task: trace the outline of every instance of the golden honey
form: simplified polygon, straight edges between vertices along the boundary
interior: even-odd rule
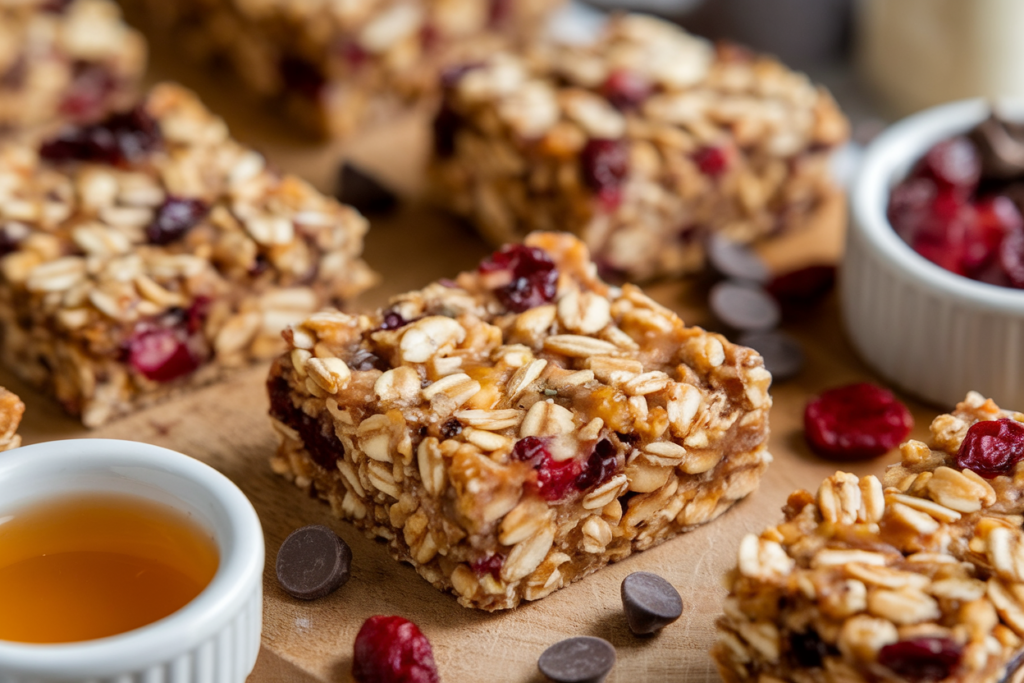
[[[219,563],[218,549],[209,534],[189,517],[174,508],[134,496],[105,494],[85,494],[59,498],[8,512],[0,510],[0,640],[34,643],[61,643],[96,639],[128,631],[167,617],[194,599],[211,582]]]

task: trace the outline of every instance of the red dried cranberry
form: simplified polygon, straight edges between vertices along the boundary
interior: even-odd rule
[[[522,245],[509,245],[484,260],[479,267],[480,273],[510,272],[511,282],[494,290],[495,295],[508,310],[518,313],[549,302],[553,300],[557,291],[558,272],[553,261],[547,253],[539,248]]]
[[[627,143],[620,139],[604,139],[594,138],[587,141],[580,158],[582,177],[584,184],[598,195],[598,199],[606,210],[614,210],[621,201],[621,187],[629,171],[629,151]]]
[[[999,250],[1006,237],[1012,234],[1024,232],[1024,220],[1012,200],[1003,196],[994,196],[974,203],[974,221],[968,227],[963,236],[962,253],[961,259],[964,269],[969,276],[976,278],[991,264],[997,261]]]
[[[834,288],[836,280],[836,268],[832,265],[812,265],[776,276],[767,284],[766,289],[780,304],[788,312],[804,311],[816,307]]]
[[[198,199],[186,198],[168,197],[158,210],[154,219],[146,228],[147,239],[151,244],[165,245],[180,239],[206,216],[208,208],[204,202]]]
[[[919,220],[930,211],[937,192],[935,182],[927,178],[910,178],[895,186],[890,195],[887,216],[894,229],[905,241],[909,242],[912,238]]]
[[[338,439],[334,431],[333,425],[326,425],[319,420],[310,416],[294,405],[291,399],[291,390],[286,379],[278,376],[268,378],[267,387],[270,403],[270,415],[299,432],[300,438],[314,462],[326,470],[333,471],[339,458],[343,457],[345,451],[343,445]]]
[[[490,574],[495,580],[500,580],[500,573],[505,557],[503,554],[494,553],[485,558],[479,558],[471,563],[471,567],[475,574],[482,577],[486,574]]]
[[[45,0],[38,6],[41,11],[58,14],[64,13],[71,2],[71,0]]]
[[[574,483],[576,489],[582,491],[602,484],[611,479],[618,467],[617,450],[609,439],[601,439],[595,446],[593,451],[583,466],[582,471]]]
[[[916,171],[916,175],[925,175],[933,179],[942,186],[956,190],[964,195],[971,193],[977,187],[981,174],[981,162],[980,155],[975,145],[967,137],[959,136],[939,143],[932,147],[921,161]]]
[[[40,149],[41,157],[53,162],[86,161],[120,165],[136,163],[159,147],[161,140],[158,124],[143,108],[138,107],[128,112],[115,114],[103,121],[92,125],[70,127],[55,138],[44,143]]]
[[[828,390],[808,403],[804,414],[805,436],[812,450],[821,457],[837,460],[857,460],[877,457],[898,446],[912,429],[913,420],[909,411],[890,391],[868,383],[858,383]]]
[[[515,443],[512,454],[513,459],[531,463],[537,474],[537,481],[531,485],[540,496],[550,501],[560,500],[580,473],[580,465],[573,459],[557,462],[553,459],[548,448],[548,439],[536,437],[524,437]]]
[[[940,637],[919,637],[886,645],[879,651],[878,662],[906,680],[914,682],[939,681],[949,678],[959,665],[963,650],[962,645],[948,638]]]
[[[381,325],[379,329],[384,330],[391,330],[398,329],[409,323],[400,314],[392,310],[388,310],[383,313]]]
[[[399,616],[373,616],[365,621],[355,639],[352,674],[357,683],[439,683],[439,678],[430,643],[415,624]]]
[[[287,89],[309,99],[314,99],[319,96],[323,88],[325,81],[324,77],[319,68],[313,64],[301,58],[293,56],[283,56],[279,63],[279,73]]]
[[[606,97],[613,106],[622,111],[634,109],[644,102],[652,93],[654,89],[653,83],[644,74],[628,69],[618,69],[611,72],[601,87],[602,94]]]
[[[728,169],[729,161],[726,151],[720,147],[705,147],[694,153],[694,160],[701,172],[705,175],[712,177],[718,177]]]
[[[1000,246],[998,256],[999,267],[1008,279],[1011,286],[1018,288],[1024,288],[1024,230],[1008,234]]]
[[[488,15],[488,27],[493,29],[502,27],[509,19],[512,13],[512,0],[490,0]]]
[[[443,424],[440,431],[441,435],[444,439],[451,439],[461,434],[463,427],[462,423],[457,418],[451,418]]]
[[[76,120],[85,120],[95,118],[103,113],[109,99],[116,87],[116,80],[108,68],[102,65],[86,62],[75,63],[73,78],[59,106],[60,114]]]
[[[145,329],[131,338],[128,344],[129,361],[133,368],[149,379],[158,382],[168,382],[191,373],[199,367],[201,360],[189,349],[187,336],[182,330],[171,328]]]
[[[1024,425],[1014,420],[1004,418],[997,420],[977,422],[969,428],[957,454],[956,465],[962,469],[969,469],[983,477],[991,479],[997,476],[1011,473],[1017,464],[1024,456]]]
[[[185,313],[185,321],[186,329],[189,334],[194,334],[201,330],[209,314],[212,304],[212,300],[206,296],[197,296]]]

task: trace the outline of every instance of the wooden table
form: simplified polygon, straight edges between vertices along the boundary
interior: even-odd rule
[[[779,509],[793,488],[813,489],[837,467],[810,454],[802,438],[801,419],[806,398],[826,387],[874,377],[853,354],[842,333],[834,298],[815,318],[785,328],[805,343],[808,365],[798,378],[773,388],[771,452],[776,456],[758,491],[714,523],[607,568],[536,603],[509,612],[490,614],[465,609],[418,577],[412,568],[392,561],[384,547],[330,516],[329,509],[270,472],[267,462],[277,444],[266,417],[265,368],[253,368],[226,382],[89,432],[62,413],[56,405],[2,371],[0,381],[24,397],[28,408],[22,432],[26,442],[87,436],[141,440],[178,450],[211,464],[238,484],[254,504],[264,527],[267,550],[263,645],[252,683],[350,681],[352,642],[361,623],[372,614],[398,614],[414,620],[430,638],[444,682],[540,681],[535,660],[545,648],[563,637],[588,634],[604,637],[617,647],[618,661],[608,683],[702,682],[719,680],[707,652],[714,638],[713,624],[724,592],[719,576],[735,563],[735,550],[741,536],[781,517]],[[173,76],[196,88],[213,109],[225,116],[236,136],[264,151],[274,164],[304,176],[326,191],[333,191],[340,155],[345,154],[410,197],[396,214],[373,222],[364,255],[383,276],[382,284],[354,304],[375,307],[392,295],[474,266],[489,250],[470,229],[415,200],[426,143],[426,119],[416,116],[379,128],[347,146],[317,143],[292,134],[286,124],[251,106],[230,83],[218,83],[216,75],[181,72],[178,65],[157,64],[153,72]],[[294,600],[278,589],[272,568],[279,543],[293,528],[310,523],[329,524],[352,546],[354,559],[351,582],[335,593],[311,604]],[[619,584],[627,574],[641,569],[658,573],[678,587],[684,602],[684,617],[655,637],[638,640],[629,633],[620,607]],[[776,270],[839,258],[845,208],[837,201],[813,228],[765,246],[762,254]],[[705,305],[706,282],[656,284],[647,290],[660,302],[678,311],[689,324],[711,325]],[[923,436],[936,410],[908,400],[916,421],[915,436]],[[849,467],[858,474],[881,473],[885,459]]]

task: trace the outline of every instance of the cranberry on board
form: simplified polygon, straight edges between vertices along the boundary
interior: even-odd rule
[[[1024,456],[1024,425],[1012,419],[1005,418],[997,420],[980,421],[970,427],[961,444],[956,457],[956,465],[962,469],[970,469],[982,477],[990,479],[1000,475],[1011,474],[1017,464]]]
[[[506,275],[509,281],[494,289],[495,295],[508,310],[519,313],[539,305],[548,303],[554,299],[557,289],[558,272],[550,256],[541,249],[522,245],[508,245],[480,263],[479,270],[481,274]]]
[[[878,655],[878,663],[888,668],[904,679],[916,683],[921,683],[945,680],[957,669],[962,656],[963,646],[949,638],[925,636],[896,642],[882,647]]]
[[[913,419],[908,409],[889,390],[867,383],[857,383],[827,390],[807,404],[804,415],[805,437],[812,451],[823,458],[842,461],[859,460],[877,457],[896,447],[906,438],[913,426]]]
[[[440,680],[429,641],[414,623],[397,616],[373,616],[365,621],[355,639],[352,674],[357,683],[436,683]]]

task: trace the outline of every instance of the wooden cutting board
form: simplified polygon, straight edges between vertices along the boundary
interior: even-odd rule
[[[780,518],[779,509],[793,488],[813,489],[838,467],[809,454],[800,427],[806,398],[830,386],[876,377],[855,357],[843,335],[834,298],[812,319],[784,327],[806,345],[807,365],[800,377],[773,388],[771,451],[775,458],[758,491],[714,523],[609,567],[538,602],[504,613],[489,614],[466,609],[422,580],[412,568],[392,561],[384,546],[331,516],[327,506],[306,496],[270,471],[268,461],[277,443],[266,418],[265,368],[248,369],[230,380],[93,431],[86,431],[53,403],[2,371],[0,381],[24,397],[28,409],[22,431],[26,443],[87,436],[139,440],[178,450],[210,464],[231,478],[248,495],[262,520],[267,548],[263,645],[252,683],[330,682],[349,681],[353,640],[364,619],[375,614],[398,614],[415,621],[430,639],[445,683],[489,681],[541,681],[535,661],[547,646],[567,636],[596,635],[611,641],[619,656],[608,683],[702,682],[719,680],[707,652],[714,639],[714,624],[724,592],[719,577],[733,564],[739,538]],[[345,154],[409,196],[416,195],[426,144],[425,118],[414,116],[379,128],[347,146],[319,143],[294,135],[286,124],[254,109],[229,82],[219,83],[217,77],[158,64],[155,73],[168,74],[196,88],[213,109],[225,116],[237,137],[261,149],[279,167],[302,175],[326,191],[333,191],[340,155]],[[366,260],[383,275],[382,284],[354,305],[376,307],[392,295],[474,266],[489,250],[470,229],[411,198],[395,215],[374,221],[365,249]],[[273,573],[274,557],[283,538],[296,527],[313,523],[328,524],[351,546],[354,557],[351,581],[335,593],[312,604],[291,599],[278,588]],[[684,601],[684,617],[654,637],[641,639],[629,634],[621,609],[619,586],[625,575],[638,570],[657,572],[677,587]],[[763,247],[763,255],[777,271],[814,262],[835,262],[841,251],[845,208],[839,200],[830,205],[813,227]],[[647,288],[655,299],[679,312],[688,324],[712,324],[704,304],[707,282],[665,283]],[[916,418],[915,436],[923,436],[937,410],[908,400]],[[847,468],[859,474],[882,472],[884,459]]]

